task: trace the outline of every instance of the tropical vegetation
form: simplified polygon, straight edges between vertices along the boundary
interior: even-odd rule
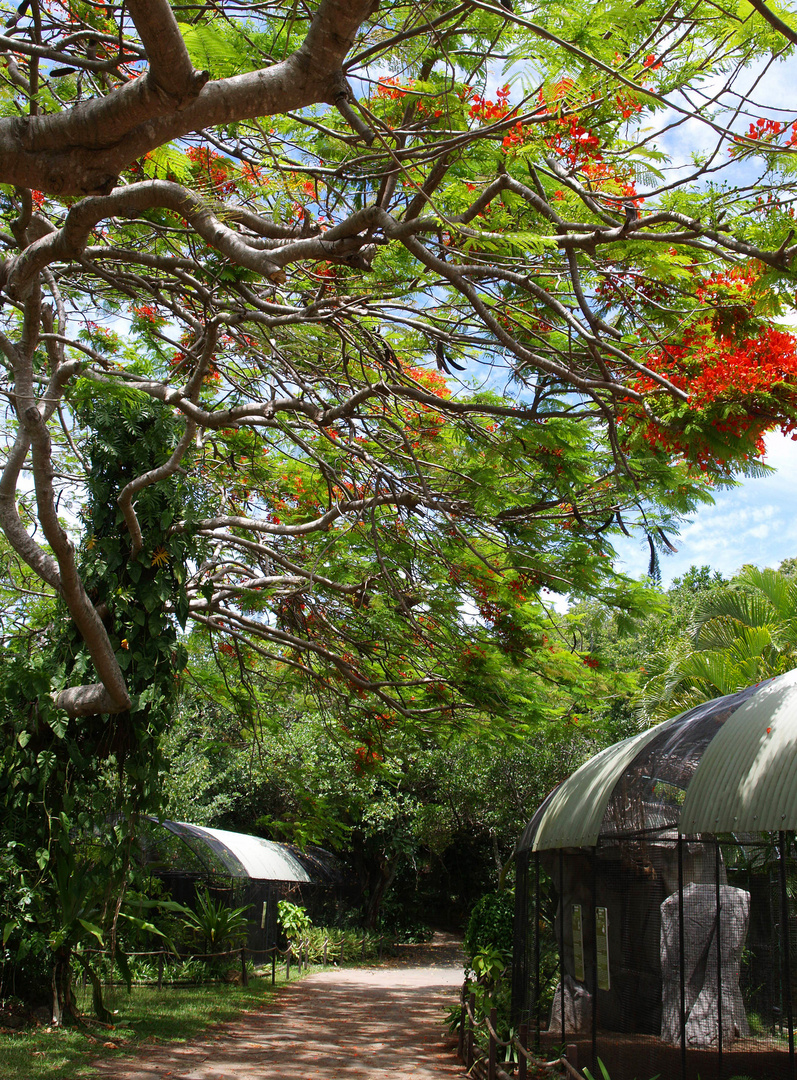
[[[791,575],[747,570],[733,583],[695,578],[663,593],[653,584],[682,519],[736,477],[764,473],[763,435],[797,432],[797,338],[782,321],[794,308],[796,116],[757,97],[790,64],[796,33],[767,5],[543,2],[531,13],[479,0],[418,6],[398,0],[192,5],[159,1],[26,0],[9,7],[0,41],[0,391],[5,402],[0,487],[0,726],[0,885],[5,968],[35,993],[51,995],[55,1022],[70,1018],[72,974],[101,943],[125,974],[126,892],[142,889],[136,842],[143,814],[168,813],[334,848],[348,859],[368,926],[414,922],[423,911],[458,918],[504,875],[514,832],[547,787],[594,749],[636,728],[640,686],[664,709],[792,665]],[[651,584],[630,580],[613,569],[613,541],[630,532],[649,545]]]

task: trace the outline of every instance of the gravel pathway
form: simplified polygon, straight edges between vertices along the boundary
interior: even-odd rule
[[[465,1071],[456,1058],[456,1040],[447,1034],[443,1020],[447,1008],[457,1002],[462,978],[462,961],[460,944],[449,936],[438,934],[430,945],[401,947],[399,956],[378,967],[323,971],[284,987],[258,1011],[244,1014],[233,1022],[212,1027],[203,1039],[187,1043],[143,1048],[135,1058],[95,1063],[98,1074],[104,1080],[365,1080],[434,1080],[445,1077],[465,1077]]]

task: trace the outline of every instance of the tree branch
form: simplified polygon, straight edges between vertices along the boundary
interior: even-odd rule
[[[209,78],[209,72],[194,69],[172,10],[167,0],[126,0],[126,7],[135,25],[145,50],[149,64],[148,78],[178,109],[194,99]]]
[[[373,9],[373,0],[322,0],[302,46],[286,60],[267,68],[200,85],[194,79],[195,96],[175,104],[148,73],[117,88],[105,96],[85,101],[62,113],[0,119],[0,181],[61,195],[108,194],[112,189],[120,172],[136,159],[167,142],[204,128],[302,108],[323,101],[333,105],[339,89],[339,71],[359,28]],[[169,58],[153,43],[159,77],[165,77],[162,66]],[[148,38],[158,20],[144,23]],[[146,8],[145,0],[138,0],[137,9]]]
[[[771,26],[782,34],[793,44],[797,44],[797,32],[778,17],[775,13],[770,10],[762,0],[749,0],[752,6]]]

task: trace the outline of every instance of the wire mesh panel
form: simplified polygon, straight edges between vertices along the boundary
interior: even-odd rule
[[[580,1065],[602,1060],[614,1080],[643,1080],[657,1074],[666,1080],[750,1078],[757,1080],[795,1080],[794,1008],[797,997],[797,854],[792,830],[797,823],[797,671],[706,702],[598,753],[548,795],[522,834],[516,852],[540,860],[553,900],[552,939],[557,950],[558,976],[547,1023],[541,1024],[540,1041],[549,1048],[575,1043]],[[542,990],[534,990],[527,1007],[542,1013]]]
[[[519,951],[513,999],[518,1020],[528,1020],[531,1037],[545,1055],[560,1053],[563,1046],[575,1047],[580,1068],[602,1060],[614,1080],[647,1080],[657,1074],[667,1080],[730,1080],[733,1076],[761,1080],[794,1080],[794,1003],[797,999],[797,860],[793,834],[749,837],[686,837],[640,835],[601,841],[596,848],[527,854],[519,866],[516,947]]]
[[[533,960],[534,914],[534,882],[532,878],[532,871],[538,859],[527,850],[518,855],[516,860],[515,889],[515,909],[513,927],[513,956],[511,998],[512,1002],[512,1013],[516,1027],[527,1018],[533,986],[531,975]]]
[[[728,1059],[726,1075],[768,1076],[775,1080],[794,1077],[794,1056],[789,1034],[794,996],[794,885],[797,880],[793,834],[787,839],[774,834],[764,838],[722,838],[719,844],[729,883],[737,895],[749,898],[749,915],[739,963],[739,989],[741,1016],[734,1002],[726,1001],[728,978],[723,972],[723,1058]],[[733,919],[733,910],[722,905],[720,913],[723,953],[729,944],[727,926]]]

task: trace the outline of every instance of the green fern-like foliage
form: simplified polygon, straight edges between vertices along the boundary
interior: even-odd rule
[[[645,715],[652,720],[661,720],[716,697],[734,693],[763,680],[785,673],[797,666],[797,581],[780,571],[747,566],[737,575],[730,588],[708,594],[697,607],[689,629],[689,639],[677,645],[667,670],[649,681],[644,690],[642,705]]]

